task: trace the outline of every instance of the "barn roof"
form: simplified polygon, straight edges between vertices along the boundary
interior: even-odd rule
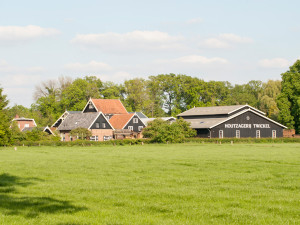
[[[102,112],[97,112],[95,113],[81,113],[69,114],[59,126],[57,129],[60,131],[63,130],[72,130],[80,127],[81,128],[87,128],[87,130],[98,117],[101,113]]]
[[[256,114],[257,115],[278,125],[284,128],[288,128],[283,125],[265,116],[250,108],[251,109],[246,109],[240,112],[228,117],[222,118],[208,118],[190,119],[184,119],[185,121],[190,122],[191,129],[192,128],[199,129],[212,128],[231,119],[236,117],[244,113],[249,111]]]
[[[105,114],[128,114],[127,110],[125,108],[122,103],[119,99],[91,99],[91,100],[93,104],[96,108],[99,113],[100,111]]]
[[[196,107],[188,110],[184,112],[177,115],[178,117],[183,116],[196,116],[215,115],[227,115],[232,113],[238,110],[245,108],[250,108],[262,114],[266,114],[248,105],[232,105],[230,106],[220,106],[202,107]]]

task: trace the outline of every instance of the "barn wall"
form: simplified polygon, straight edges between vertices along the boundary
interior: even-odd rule
[[[210,133],[209,129],[196,129],[197,133],[197,137],[204,138],[209,138],[210,137]]]
[[[219,130],[223,130],[223,137],[236,137],[236,130],[240,130],[240,137],[256,137],[256,130],[260,130],[260,136],[261,138],[266,137],[272,137],[272,130],[276,130],[276,137],[283,137],[283,128],[280,126],[252,112],[248,111],[217,126],[211,129],[211,134],[212,138],[219,138]],[[226,123],[227,124],[251,124],[251,128],[225,128]],[[256,128],[255,129],[254,124],[268,124],[269,128]]]

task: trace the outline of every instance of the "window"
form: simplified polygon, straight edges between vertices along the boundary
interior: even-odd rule
[[[90,141],[98,141],[98,136],[91,136],[90,139]]]
[[[89,109],[93,109],[93,106],[90,102],[89,105]]]
[[[276,130],[272,130],[272,138],[276,138]]]
[[[219,130],[219,138],[223,138],[223,130]]]
[[[128,126],[128,129],[132,131],[133,131],[133,126]]]
[[[138,131],[141,131],[143,128],[143,126],[139,126],[138,129]]]
[[[25,124],[24,128],[25,127],[29,127],[29,124]]]
[[[103,136],[103,140],[106,141],[111,140],[113,138],[110,136]]]
[[[102,128],[106,128],[106,123],[102,123]]]
[[[236,138],[240,138],[240,130],[236,130]]]
[[[133,118],[133,123],[138,123],[138,118]]]
[[[100,128],[100,124],[98,123],[95,124],[95,125],[98,130]]]
[[[256,130],[256,138],[260,138],[260,130]]]

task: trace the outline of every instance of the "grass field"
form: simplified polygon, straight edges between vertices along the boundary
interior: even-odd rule
[[[300,144],[221,144],[178,144],[168,145],[118,146],[95,147],[20,147],[15,151],[11,148],[0,148],[0,224],[51,224],[62,225],[113,224],[300,224]]]

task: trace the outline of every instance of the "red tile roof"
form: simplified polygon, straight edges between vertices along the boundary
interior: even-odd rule
[[[127,110],[125,108],[120,100],[116,99],[91,99],[93,103],[97,109],[97,110],[102,112],[104,114],[128,114]]]
[[[109,121],[112,126],[116,129],[123,129],[123,128],[128,122],[135,114],[120,114],[116,115],[113,115],[110,119]]]

